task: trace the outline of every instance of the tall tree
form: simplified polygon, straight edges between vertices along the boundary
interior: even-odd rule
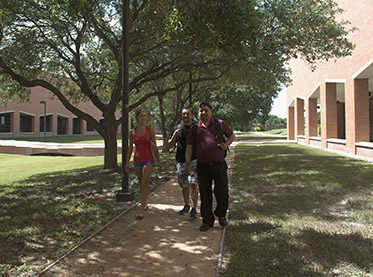
[[[312,67],[318,59],[327,59],[349,55],[353,45],[345,38],[349,31],[345,27],[348,22],[337,22],[336,17],[341,11],[333,0],[266,0],[262,1],[246,0],[187,0],[132,0],[130,6],[130,110],[146,102],[150,97],[161,96],[177,91],[189,81],[182,78],[177,82],[166,82],[162,89],[157,90],[148,85],[152,82],[165,79],[177,72],[198,72],[193,79],[194,83],[220,79],[224,76],[231,82],[247,83],[255,87],[265,84],[271,88],[286,80],[285,61],[300,54]],[[1,0],[0,56],[1,100],[3,104],[15,97],[27,98],[28,92],[25,88],[40,86],[50,90],[66,108],[95,128],[105,141],[105,168],[117,167],[116,134],[122,118],[115,116],[121,103],[121,0]],[[103,114],[105,125],[101,125],[92,116],[77,108],[76,102],[90,100]]]
[[[268,117],[274,97],[277,95],[277,88],[256,88],[249,86],[239,86],[232,84],[224,86],[210,95],[210,101],[214,109],[214,116],[224,119],[231,126],[235,129],[248,129],[255,118],[260,118],[264,120]]]

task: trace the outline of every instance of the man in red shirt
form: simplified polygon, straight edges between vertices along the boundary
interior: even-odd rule
[[[201,202],[201,214],[203,221],[199,231],[206,231],[214,225],[215,218],[214,214],[219,218],[219,224],[223,227],[227,225],[226,214],[228,207],[229,194],[228,187],[227,165],[225,161],[225,152],[230,144],[235,140],[235,136],[233,132],[223,120],[219,120],[219,122],[212,118],[212,109],[209,103],[203,102],[199,105],[199,121],[196,130],[192,130],[188,133],[186,153],[185,155],[186,171],[188,172],[192,171],[190,163],[194,143],[195,144],[197,155],[197,174],[199,181],[199,186]],[[213,191],[216,199],[217,205],[213,213],[212,208],[212,183],[213,179],[215,185]],[[225,142],[221,139],[223,135],[228,138]]]

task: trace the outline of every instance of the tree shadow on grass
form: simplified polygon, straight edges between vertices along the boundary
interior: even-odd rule
[[[373,270],[373,245],[370,231],[372,212],[370,208],[372,203],[373,165],[357,160],[295,145],[267,146],[236,148],[235,166],[232,178],[230,220],[233,224],[228,226],[226,245],[229,260],[226,277],[233,272],[246,272],[246,276],[256,275],[265,276],[320,276],[331,275],[335,272],[347,273],[356,272],[363,275]],[[240,271],[240,264],[245,268]],[[242,239],[241,243],[233,243]],[[230,234],[236,238],[229,238]]]
[[[118,172],[104,171],[97,167],[83,169],[39,174],[11,184],[1,186],[0,209],[1,220],[0,225],[5,226],[1,233],[1,263],[14,264],[20,264],[33,262],[42,256],[49,259],[59,256],[61,252],[69,249],[78,240],[114,215],[119,210],[111,208],[113,201],[113,191],[118,183]],[[81,227],[86,224],[86,228]]]
[[[262,215],[283,217],[293,213],[312,214],[316,213],[320,216],[324,210],[324,215],[330,220],[330,211],[343,208],[341,203],[344,203],[344,209],[349,210],[349,200],[358,195],[369,195],[373,187],[373,165],[341,156],[327,154],[323,155],[318,155],[320,151],[314,152],[294,146],[266,146],[260,148],[260,151],[254,151],[249,148],[236,154],[234,172],[232,181],[233,185],[232,203],[242,203],[234,207],[243,211],[245,210]],[[247,201],[247,196],[252,201]]]
[[[121,190],[121,174],[119,170],[105,170],[100,166],[88,168],[34,175],[29,178],[9,184],[1,185],[0,190],[0,226],[2,226],[0,233],[0,264],[9,264],[16,267],[25,264],[36,266],[45,266],[50,260],[54,260],[61,256],[86,237],[139,200],[139,187],[132,169],[130,175],[130,191],[135,193],[135,198],[132,202],[122,203],[118,206],[115,202],[115,193]],[[153,191],[169,177],[155,173],[150,179],[149,192]]]
[[[373,271],[372,262],[372,256],[371,252],[373,241],[356,234],[329,234],[316,231],[312,229],[306,229],[295,235],[290,234],[277,225],[264,222],[252,223],[246,222],[242,222],[238,225],[229,225],[227,233],[227,239],[230,243],[229,248],[234,250],[229,251],[229,258],[228,271],[223,272],[220,276],[232,276],[233,271],[235,276],[326,276],[355,273],[363,275]]]

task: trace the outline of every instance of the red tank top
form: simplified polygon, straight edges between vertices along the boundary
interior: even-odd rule
[[[150,148],[150,138],[148,130],[148,126],[146,126],[146,131],[144,135],[142,136],[137,136],[136,133],[136,128],[134,128],[133,137],[133,141],[135,145],[135,152],[134,161],[152,161],[153,159]]]

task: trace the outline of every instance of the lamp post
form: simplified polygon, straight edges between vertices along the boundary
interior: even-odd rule
[[[123,0],[122,5],[122,71],[122,120],[121,124],[122,142],[122,190],[116,194],[116,202],[126,202],[130,201],[134,199],[134,194],[129,191],[128,177],[128,173],[124,170],[127,162],[128,144],[128,131],[129,127],[128,120],[128,104],[129,82],[129,72],[128,68],[129,58],[129,0]]]
[[[39,103],[44,105],[44,123],[43,121],[44,125],[44,129],[43,127],[44,131],[44,142],[46,142],[46,101],[39,101],[41,102]]]

